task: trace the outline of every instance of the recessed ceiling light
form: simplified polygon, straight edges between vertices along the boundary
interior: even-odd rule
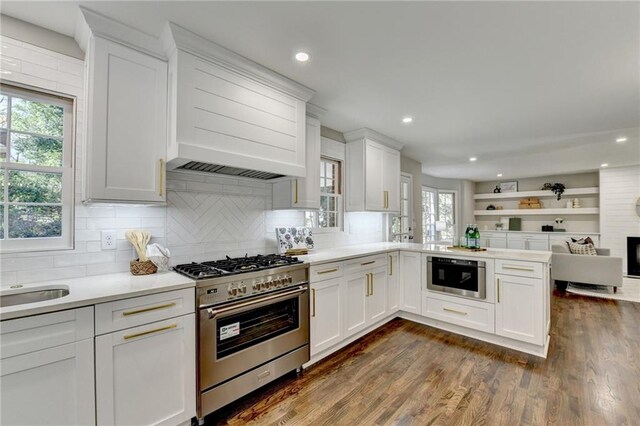
[[[406,124],[410,123],[414,120],[413,119],[411,116],[407,116],[402,118],[402,122]]]
[[[618,143],[623,143],[627,141],[627,138],[625,137],[619,137],[621,138],[617,138],[616,141]]]
[[[305,62],[309,60],[310,59],[310,55],[307,53],[303,51],[302,51],[295,53],[295,59],[300,62]]]
[[[497,176],[497,177],[501,177],[504,175],[502,173],[498,173]]]
[[[603,167],[608,167],[608,163],[603,163],[602,162],[601,167],[605,168]]]
[[[477,161],[477,157],[471,157],[470,156],[469,161],[473,162]]]

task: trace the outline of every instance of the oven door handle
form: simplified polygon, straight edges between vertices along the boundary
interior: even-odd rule
[[[213,308],[207,308],[209,319],[213,319],[219,315],[228,312],[258,304],[261,304],[265,302],[278,300],[279,299],[283,299],[293,295],[300,294],[305,292],[309,289],[306,287],[299,287],[299,288],[285,292],[272,295],[254,300],[248,301],[230,306],[215,309]]]

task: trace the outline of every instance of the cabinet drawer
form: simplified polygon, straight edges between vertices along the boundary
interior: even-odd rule
[[[345,262],[345,273],[348,274],[361,271],[375,269],[382,266],[386,267],[388,263],[388,259],[387,254],[381,254],[383,255],[378,255],[362,257],[358,258]]]
[[[523,261],[500,260],[499,259],[495,261],[495,274],[504,274],[513,276],[517,276],[535,278],[543,278],[543,271],[542,264]]]
[[[494,315],[495,309],[494,305],[490,304],[462,300],[458,301],[451,301],[444,298],[436,298],[429,294],[423,293],[423,315],[430,318],[461,326],[482,331],[489,333],[495,333],[495,328]]]
[[[319,265],[314,265],[310,267],[310,282],[313,283],[327,280],[343,276],[343,262],[335,262]]]
[[[506,233],[502,232],[481,231],[480,231],[481,235],[481,238],[487,238],[485,239],[496,238],[501,238],[506,239]]]
[[[6,321],[2,322],[0,332],[0,358],[6,358],[74,342],[94,337],[93,307],[85,307],[83,308],[75,309],[40,315]]]
[[[193,288],[184,289],[127,299],[96,305],[96,334],[99,335],[170,318],[194,312],[195,308],[195,293]]]
[[[537,234],[531,233],[533,234],[522,233],[524,234],[508,234],[507,238],[510,240],[536,240],[545,241],[549,238],[547,234]]]

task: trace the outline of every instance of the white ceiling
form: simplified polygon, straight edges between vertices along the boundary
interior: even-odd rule
[[[152,2],[2,2],[2,13],[72,36],[79,3],[155,36],[161,33],[165,20],[170,20],[318,91],[313,102],[329,110],[322,124],[344,132],[366,126],[406,143],[403,154],[421,161],[425,172],[434,176],[478,180],[494,180],[500,171],[504,179],[593,170],[605,162],[611,167],[640,163],[640,2]],[[306,65],[293,62],[293,53],[300,49],[308,51],[312,58]],[[416,120],[408,126],[400,122],[403,115],[412,115]],[[627,144],[615,144],[616,136],[628,136]],[[467,159],[473,155],[479,160],[472,164]]]

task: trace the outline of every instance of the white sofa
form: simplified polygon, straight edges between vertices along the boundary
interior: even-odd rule
[[[614,293],[623,283],[623,270],[621,257],[610,257],[610,249],[596,248],[598,256],[572,254],[567,245],[554,244],[552,247],[551,275],[558,289],[565,290],[568,282],[608,286],[613,287]]]

